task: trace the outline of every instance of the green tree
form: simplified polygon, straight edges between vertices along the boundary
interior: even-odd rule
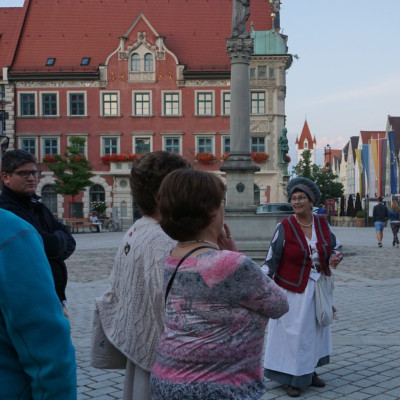
[[[59,155],[54,155],[54,162],[47,162],[44,160],[50,169],[54,174],[56,178],[54,185],[53,185],[56,192],[63,195],[70,195],[72,198],[72,202],[74,202],[74,197],[78,195],[79,192],[85,190],[94,183],[89,179],[95,175],[91,172],[92,167],[84,155],[82,155],[82,149],[84,148],[86,140],[85,138],[77,137],[70,137],[70,145],[66,147],[63,158]]]
[[[319,169],[319,167],[313,163],[312,164],[311,155],[311,151],[309,150],[304,150],[302,153],[302,158],[299,162],[298,164],[293,167],[293,170],[297,176],[305,177],[314,181],[317,173]]]
[[[322,194],[321,198],[321,202],[324,203],[326,199],[330,198],[332,199],[339,200],[343,196],[344,192],[344,188],[342,183],[336,181],[338,177],[330,168],[318,168],[314,177],[314,180],[319,188]]]

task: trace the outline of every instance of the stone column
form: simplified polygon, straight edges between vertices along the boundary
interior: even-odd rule
[[[260,169],[257,165],[253,163],[250,153],[250,83],[249,68],[250,58],[253,51],[253,39],[246,37],[232,37],[227,39],[227,49],[231,62],[231,96],[230,119],[230,156],[226,163],[219,169],[226,173],[227,193],[227,201],[226,212],[254,213],[256,208],[254,204],[254,172]]]

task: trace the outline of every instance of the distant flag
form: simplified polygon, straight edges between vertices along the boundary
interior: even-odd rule
[[[397,189],[397,163],[395,151],[395,146],[394,131],[389,131],[388,134],[389,145],[390,157],[390,184],[391,194],[395,194],[398,192]]]

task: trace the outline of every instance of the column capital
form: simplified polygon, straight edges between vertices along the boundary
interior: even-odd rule
[[[241,62],[245,61],[248,63],[250,62],[251,54],[253,53],[254,45],[254,40],[251,38],[227,38],[227,51],[229,54],[230,59],[232,63],[240,61]]]

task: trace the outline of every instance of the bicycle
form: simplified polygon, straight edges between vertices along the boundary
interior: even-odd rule
[[[119,224],[118,222],[113,220],[114,219],[99,219],[100,223],[101,221],[102,230],[106,230],[111,232],[115,232],[119,231]],[[98,226],[94,224],[90,226],[90,231],[93,232],[97,232],[97,230]]]

